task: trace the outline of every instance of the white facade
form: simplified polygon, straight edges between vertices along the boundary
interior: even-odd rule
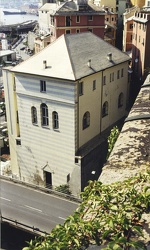
[[[11,70],[5,69],[3,74],[6,96],[6,102],[10,147],[12,171],[14,176],[24,181],[42,185],[49,183],[50,185],[57,186],[68,183],[73,194],[80,195],[82,178],[81,173],[83,167],[81,163],[82,155],[77,153],[83,147],[107,128],[125,116],[128,93],[128,57],[114,48],[110,47],[117,52],[112,55],[112,60],[116,61],[115,57],[118,52],[124,58],[123,62],[110,67],[76,79],[78,73],[73,66],[74,71],[71,70],[71,66],[70,59],[64,45],[64,35],[37,54]],[[46,124],[42,124],[43,119],[42,106],[43,104],[47,106],[48,111]],[[54,119],[53,112],[57,112],[59,124],[58,127],[54,127]],[[51,60],[47,61],[47,67],[42,68],[40,62],[43,58]],[[37,114],[37,120],[33,122],[33,117],[32,108],[36,108]],[[104,102],[108,102],[108,109],[102,117]],[[90,72],[92,68],[82,63],[86,69],[82,68],[81,73],[85,70]],[[121,105],[118,107],[118,100],[120,93],[122,96]],[[41,85],[44,81],[47,88],[41,91]],[[89,114],[88,119],[84,119],[85,114]],[[87,35],[91,37],[96,37],[92,34]],[[17,110],[18,112],[19,121],[17,121]],[[84,36],[84,34],[80,34],[79,38]],[[78,59],[79,63],[84,57]],[[105,42],[100,40],[100,41],[108,46]],[[79,45],[81,40],[77,40]],[[47,182],[46,178],[50,178]],[[59,59],[59,66],[57,59]],[[15,82],[13,75],[15,76]]]
[[[39,26],[39,30],[40,34],[44,35],[49,34],[51,34],[51,32],[54,32],[54,25],[51,19],[51,16],[50,15],[54,13],[54,11],[58,8],[58,4],[54,3],[47,3],[43,5],[39,10],[39,22],[38,20]]]

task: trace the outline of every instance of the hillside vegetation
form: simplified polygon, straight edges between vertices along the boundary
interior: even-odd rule
[[[123,250],[121,249],[127,250],[132,247],[135,249],[146,249],[147,235],[150,235],[146,230],[150,230],[149,225],[146,225],[146,221],[143,216],[150,216],[150,171],[146,172],[121,182],[114,183],[110,185],[105,185],[97,181],[90,181],[89,184],[81,195],[82,200],[83,200],[76,212],[67,218],[64,225],[58,225],[52,230],[50,234],[43,237],[35,238],[35,240],[30,242],[28,247],[26,247],[22,250],[79,250],[87,249],[91,244],[96,245],[103,245],[104,249]]]

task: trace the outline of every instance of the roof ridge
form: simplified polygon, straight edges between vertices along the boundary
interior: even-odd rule
[[[70,54],[69,49],[66,38],[67,38],[67,34],[62,35],[64,36],[66,46],[68,53],[69,58],[72,70],[74,77],[74,78],[76,81],[75,70],[73,66],[73,64]]]

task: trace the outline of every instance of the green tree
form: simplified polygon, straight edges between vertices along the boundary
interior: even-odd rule
[[[107,159],[108,159],[111,153],[116,141],[118,137],[120,132],[119,131],[118,127],[116,126],[112,128],[109,136],[108,137],[108,141],[107,139],[108,143],[108,148]]]
[[[71,195],[71,191],[69,189],[69,185],[65,184],[63,185],[61,185],[55,188],[56,191],[70,195]]]

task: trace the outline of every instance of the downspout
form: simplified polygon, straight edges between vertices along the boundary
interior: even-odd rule
[[[77,106],[77,121],[78,119],[77,128],[77,149],[79,149],[79,93],[78,95],[79,91],[79,81],[76,83],[78,83],[77,86],[77,104],[76,102]]]
[[[103,97],[103,72],[105,71],[102,71],[102,78],[101,85],[102,83],[101,90],[101,106],[100,119],[100,133],[101,135],[102,121],[102,109],[103,99],[102,101]]]
[[[80,123],[79,118],[79,80],[77,83],[77,99],[76,103],[77,107],[77,151],[79,148],[79,121]],[[82,189],[82,185],[83,187],[82,180],[82,176],[83,176],[85,175],[81,172],[83,171],[82,166],[82,162],[81,164],[82,160],[82,157],[80,156],[78,156],[78,165],[80,169],[80,192]]]

